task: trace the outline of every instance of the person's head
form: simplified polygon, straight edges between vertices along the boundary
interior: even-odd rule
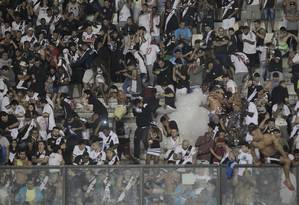
[[[234,28],[229,28],[228,30],[228,34],[231,36],[235,34],[235,32]]]
[[[284,27],[280,27],[280,35],[282,36],[286,36],[288,33],[286,28]]]
[[[60,136],[60,129],[57,127],[55,127],[53,128],[51,134],[52,132],[52,137],[57,138]]]
[[[94,141],[93,143],[92,141],[91,148],[93,150],[99,150],[101,148],[100,143],[99,141]]]
[[[87,25],[86,31],[89,35],[90,34],[92,33],[92,26],[90,24],[88,27]]]
[[[148,10],[148,4],[144,3],[142,6],[142,10],[143,12],[147,12]]]
[[[164,125],[166,125],[168,122],[169,118],[167,114],[163,115],[160,119],[160,122]]]
[[[112,160],[112,159],[115,155],[115,151],[112,149],[110,148],[106,150],[106,156],[108,160]]]
[[[8,120],[8,113],[4,112],[6,111],[1,111],[0,113],[0,117],[1,121],[6,123]]]
[[[109,8],[110,4],[108,0],[105,0],[104,3],[104,7]]]
[[[88,162],[90,158],[88,152],[84,152],[82,156],[82,159],[83,163],[87,163]]]
[[[27,156],[26,155],[26,151],[24,150],[20,150],[18,153],[18,158],[21,160],[26,160]]]
[[[162,58],[158,60],[158,64],[160,68],[163,68],[165,66],[165,62]]]
[[[29,29],[28,27],[27,34],[27,35],[31,37],[32,35],[33,37],[34,31],[34,30],[31,26]]]
[[[84,90],[85,97],[88,98],[92,96],[92,91],[90,90]]]
[[[19,102],[16,100],[12,100],[10,104],[10,106],[11,106],[13,110],[19,105]]]
[[[171,137],[175,139],[178,137],[178,133],[177,129],[171,129],[170,132]]]
[[[143,106],[143,100],[139,98],[138,98],[134,100],[133,103],[137,108],[142,108]]]
[[[46,25],[46,21],[45,18],[41,18],[40,20],[40,24],[43,26]]]
[[[106,137],[108,137],[110,133],[111,130],[110,129],[108,125],[105,125],[102,129],[102,131]]]
[[[175,51],[175,55],[176,59],[179,59],[183,57],[182,52],[182,50],[180,49],[176,49]]]
[[[243,32],[245,32],[243,33],[247,35],[248,34],[250,30],[249,26],[244,26]]]
[[[27,189],[30,190],[34,189],[34,184],[33,180],[29,179],[26,184]]]
[[[9,57],[7,52],[3,52],[1,57],[3,60],[7,60]]]
[[[133,18],[132,17],[128,17],[127,19],[127,23],[128,25],[132,25],[133,23]]]
[[[248,127],[249,135],[250,133],[253,137],[258,136],[260,135],[261,131],[258,126],[252,123],[248,125]]]
[[[254,22],[254,26],[256,29],[261,27],[261,20],[255,20]]]
[[[279,81],[279,73],[278,72],[274,72],[272,75],[273,82],[274,81]]]
[[[219,27],[218,30],[218,34],[217,32],[218,36],[223,36],[224,34],[224,28],[223,27]]]
[[[182,29],[186,28],[185,27],[185,22],[183,20],[181,23],[180,21],[179,27]]]
[[[43,151],[45,148],[45,142],[43,141],[39,141],[38,144],[38,149],[39,151]]]
[[[190,142],[187,140],[183,140],[182,145],[182,147],[184,150],[188,149],[189,145],[190,147]]]
[[[38,138],[39,134],[39,132],[37,128],[32,128],[31,132],[31,136],[36,139]]]
[[[80,139],[78,145],[78,146],[80,150],[84,150],[86,146],[85,141],[84,139]]]

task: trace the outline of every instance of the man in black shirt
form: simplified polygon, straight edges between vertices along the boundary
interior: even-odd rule
[[[90,90],[85,90],[84,93],[85,93],[87,100],[88,98],[88,103],[93,105],[93,111],[98,114],[99,114],[101,118],[103,121],[108,120],[108,112],[105,106],[98,100],[96,96],[94,96]]]
[[[6,112],[2,111],[1,113],[0,111],[0,129],[1,135],[5,136],[7,139],[11,139],[11,138],[13,134],[12,130],[13,130],[17,129],[19,125],[19,121],[17,119],[14,115],[8,114]],[[15,135],[14,137],[16,137]]]
[[[156,76],[157,82],[158,85],[165,86],[169,84],[173,83],[172,78],[172,74],[173,64],[168,61],[164,61],[163,59],[159,59],[157,63],[154,64],[154,71],[153,71]]]
[[[137,159],[139,159],[140,155],[140,143],[141,139],[143,141],[145,150],[147,149],[147,138],[146,140],[148,133],[150,124],[152,120],[152,115],[150,106],[148,104],[144,104],[142,99],[136,99],[133,104],[134,104],[135,107],[134,108],[133,113],[136,118],[137,130],[136,128],[134,139],[134,157]]]

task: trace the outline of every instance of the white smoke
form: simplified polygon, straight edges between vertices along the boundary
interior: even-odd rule
[[[204,134],[208,129],[208,110],[200,105],[207,103],[206,102],[207,98],[202,92],[200,88],[196,88],[192,93],[185,95],[176,97],[176,105],[177,109],[169,115],[170,119],[176,121],[178,125],[180,135],[182,139],[186,139],[190,141],[191,145],[194,145],[198,137]]]

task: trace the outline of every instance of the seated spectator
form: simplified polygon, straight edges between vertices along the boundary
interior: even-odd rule
[[[190,43],[191,41],[192,34],[191,30],[187,27],[185,27],[185,22],[181,22],[179,28],[175,30],[174,34],[175,36],[175,40],[177,41],[182,40],[186,43]]]

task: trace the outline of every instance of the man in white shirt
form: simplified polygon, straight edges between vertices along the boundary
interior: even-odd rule
[[[230,78],[226,73],[224,76],[223,74],[223,78],[225,85],[224,83],[226,91],[231,92],[233,94],[237,92],[238,88],[237,84],[236,83],[236,82],[231,79]]]
[[[252,73],[254,72],[253,68],[256,66],[258,57],[257,55],[256,42],[256,35],[251,31],[250,30],[248,26],[245,26],[244,29],[244,31],[242,35],[243,47],[243,51],[247,56],[249,59],[249,68],[250,68]]]
[[[148,6],[145,2],[145,4],[143,4],[141,14],[139,16],[138,21],[138,25],[141,26],[145,27],[147,33],[150,33],[150,29],[151,15],[148,10]]]
[[[76,157],[78,157],[84,154],[84,153],[88,153],[90,155],[91,150],[90,146],[87,146],[84,141],[85,140],[80,140],[78,145],[75,146],[73,150],[73,156],[72,160],[75,161]]]
[[[244,78],[248,73],[248,69],[247,64],[249,63],[249,59],[248,59],[247,55],[241,52],[236,52],[231,55],[231,61],[234,66],[235,70],[234,75],[234,80],[238,86],[242,86],[242,83]]]
[[[255,104],[256,103],[250,102],[249,102],[247,107],[245,121],[246,125],[253,124],[258,125],[258,113],[257,108]]]
[[[117,152],[117,148],[119,144],[119,140],[117,135],[107,126],[106,126],[104,127],[103,127],[101,132],[99,132],[99,138],[102,139],[103,147],[102,145],[102,150],[105,151],[110,148]]]
[[[38,42],[37,41],[36,37],[34,35],[34,30],[31,26],[29,29],[28,27],[27,34],[21,38],[21,43],[24,44],[24,42],[28,41],[31,45],[31,46],[35,44],[34,43]]]
[[[102,149],[102,144],[100,142],[96,141],[91,144],[91,148],[90,155],[89,155],[92,161],[92,164],[99,165],[103,165],[106,159],[106,154]]]
[[[46,99],[43,99],[40,101],[42,106],[43,106],[43,109],[42,113],[48,113],[49,115],[48,128],[50,132],[56,125],[54,114],[53,106],[49,103],[48,102]]]
[[[148,48],[147,51],[146,56],[145,54],[146,59],[146,63],[148,75],[149,85],[154,85],[154,81],[153,66],[156,61],[158,53],[159,55],[160,49],[156,44],[155,44],[151,43]]]
[[[187,164],[194,164],[196,160],[196,155],[197,151],[196,151],[195,147],[191,146],[189,141],[184,139],[182,145],[177,146],[175,150],[175,154],[176,164],[184,165]]]

